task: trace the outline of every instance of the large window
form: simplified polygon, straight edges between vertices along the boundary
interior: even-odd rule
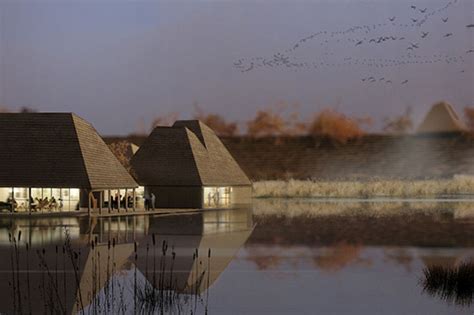
[[[230,205],[231,199],[232,187],[204,187],[203,193],[204,193],[203,200],[204,198],[204,208],[211,208],[226,207]]]
[[[13,205],[14,212],[28,212],[31,203],[31,212],[45,212],[72,211],[78,209],[80,194],[80,189],[76,188],[31,188],[31,196],[28,188],[12,187],[14,188],[0,188],[0,210],[5,211],[11,211]]]

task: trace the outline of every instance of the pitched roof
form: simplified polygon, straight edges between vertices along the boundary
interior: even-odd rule
[[[460,119],[452,106],[448,103],[444,102],[440,102],[432,106],[432,107],[419,127],[417,131],[419,133],[430,133],[453,132],[460,132],[466,130],[466,126]]]
[[[49,187],[54,188],[69,187],[89,189],[125,188],[137,187],[136,182],[120,163],[91,125],[81,118],[71,113],[1,113],[0,118],[0,178],[0,187]]]
[[[147,185],[176,186],[220,186],[229,185],[233,186],[244,185],[250,185],[250,181],[214,132],[206,125],[196,120],[189,121],[178,121],[171,127],[156,127],[134,156],[131,163],[134,172],[140,184]]]

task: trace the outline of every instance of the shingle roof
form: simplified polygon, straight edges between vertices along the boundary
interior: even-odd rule
[[[199,121],[193,120],[189,121],[178,121],[171,127],[156,127],[134,156],[131,163],[134,172],[140,184],[145,185],[180,186],[228,186],[250,185],[250,181],[219,139],[211,129]]]
[[[91,125],[81,118],[71,113],[1,113],[0,118],[0,187],[49,187],[54,188],[69,187],[89,189],[128,188],[137,187],[136,183],[128,172],[123,167]]]

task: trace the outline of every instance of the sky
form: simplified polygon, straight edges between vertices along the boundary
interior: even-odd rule
[[[474,0],[389,1],[385,0],[290,0],[138,1],[101,0],[95,1],[52,1],[0,0],[0,104],[13,110],[26,106],[42,111],[74,112],[89,121],[104,135],[123,135],[141,130],[157,116],[176,112],[184,119],[192,117],[197,103],[204,112],[220,114],[227,119],[243,122],[254,116],[257,110],[271,107],[282,102],[299,105],[294,108],[302,118],[309,118],[323,108],[331,107],[349,115],[370,116],[380,123],[385,117],[401,114],[409,105],[414,109],[415,121],[420,121],[433,102],[445,100],[453,104],[460,113],[465,106],[474,106],[474,53],[468,53],[474,46],[474,29],[466,26],[474,23]]]

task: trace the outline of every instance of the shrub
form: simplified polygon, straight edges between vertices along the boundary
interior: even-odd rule
[[[313,136],[320,135],[327,136],[340,142],[344,143],[351,139],[358,138],[364,135],[364,132],[360,126],[361,123],[370,122],[369,119],[362,120],[350,117],[331,109],[324,109],[316,115],[313,121],[309,124],[308,133]]]
[[[386,118],[384,121],[385,126],[384,124],[383,131],[388,132],[398,134],[403,134],[408,132],[412,130],[414,123],[413,125],[412,116],[412,108],[408,106],[406,110],[405,110],[404,114],[390,118]]]

